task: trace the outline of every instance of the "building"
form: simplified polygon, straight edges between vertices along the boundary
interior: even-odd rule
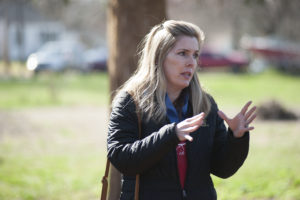
[[[66,34],[66,30],[64,26],[61,22],[51,20],[41,14],[41,13],[30,1],[18,0],[0,1],[0,59],[2,60],[6,54],[9,56],[10,60],[16,60],[23,61],[33,52],[34,52],[45,43],[49,41],[56,40]]]

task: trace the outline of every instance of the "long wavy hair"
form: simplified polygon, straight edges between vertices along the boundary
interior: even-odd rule
[[[148,34],[144,38],[139,47],[139,56],[138,68],[128,81],[124,83],[124,85],[120,87],[113,101],[113,105],[118,98],[119,94],[123,91],[130,93],[138,106],[140,111],[143,113],[148,113],[148,120],[150,117],[158,120],[163,119],[166,115],[166,111],[165,98],[167,86],[166,85],[167,81],[163,69],[163,63],[168,53],[174,46],[180,36],[187,36],[194,37],[198,40],[199,50],[204,40],[204,34],[199,27],[189,22],[169,20],[158,25],[154,26]],[[192,106],[193,114],[195,115],[201,112],[209,113],[211,105],[207,93],[202,89],[196,73],[195,72],[188,88],[190,99],[189,100]]]

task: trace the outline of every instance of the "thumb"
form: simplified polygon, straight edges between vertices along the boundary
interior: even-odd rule
[[[227,122],[229,119],[226,115],[225,113],[220,110],[219,109],[218,114],[221,118]]]

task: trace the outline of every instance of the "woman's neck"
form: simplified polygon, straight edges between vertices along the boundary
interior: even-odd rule
[[[168,96],[172,103],[174,103],[175,100],[180,96],[181,90],[173,90],[169,88],[168,87],[167,92]]]

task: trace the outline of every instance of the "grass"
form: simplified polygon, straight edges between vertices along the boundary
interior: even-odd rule
[[[104,172],[105,155],[103,149],[88,145],[80,145],[64,144],[52,140],[48,141],[44,140],[37,140],[34,145],[28,140],[6,137],[6,141],[1,141],[0,152],[0,199],[5,200],[22,199],[27,200],[42,199],[46,200],[81,199],[95,199],[99,194],[100,190],[101,176]],[[36,147],[31,148],[32,145]]]
[[[31,107],[75,105],[85,104],[100,105],[108,105],[109,98],[108,83],[108,78],[107,73],[85,74],[79,74],[69,73],[64,75],[60,74],[47,74],[25,78],[0,79],[0,109],[26,108]],[[300,87],[300,78],[279,73],[275,71],[268,71],[264,73],[256,75],[248,74],[216,73],[199,72],[199,78],[204,87],[215,99],[218,103],[220,107],[229,107],[241,106],[249,100],[253,100],[256,105],[266,100],[275,99],[290,107],[298,106],[300,102]]]
[[[276,71],[266,71],[265,73],[259,74],[243,74],[221,73],[217,74],[205,73],[199,73],[199,78],[204,87],[216,100],[220,106],[234,106],[243,104],[249,100],[253,100],[254,104],[259,104],[267,100],[274,99],[279,101],[288,106],[294,107],[295,106],[299,106],[300,100],[300,95],[298,91],[300,91],[300,78],[296,76],[292,76],[283,74]]]
[[[75,105],[89,104],[98,105],[108,105],[108,79],[107,74],[103,73],[91,74],[84,74],[82,75],[69,73],[64,75],[60,74],[46,74],[25,79],[8,79],[0,80],[0,108],[4,109],[25,108],[31,107]]]
[[[21,199],[28,200],[41,199],[46,200],[59,199],[97,199],[100,194],[100,178],[104,174],[105,158],[105,152],[104,147],[92,145],[83,142],[78,144],[73,141],[84,140],[85,136],[69,133],[65,130],[60,133],[52,133],[55,134],[61,134],[62,138],[67,139],[67,142],[62,142],[52,139],[52,137],[42,139],[37,135],[35,141],[26,138],[10,136],[2,138],[0,149],[0,199],[7,200]],[[228,179],[221,179],[213,177],[215,185],[220,200],[255,200],[259,199],[290,200],[298,200],[300,197],[300,161],[299,157],[300,151],[300,142],[297,138],[299,133],[299,124],[295,122],[256,122],[256,130],[252,132],[249,156],[239,171],[232,177]]]
[[[276,199],[293,200],[300,199],[300,161],[299,157],[300,153],[300,142],[298,139],[300,126],[295,122],[256,122],[256,130],[252,131],[249,156],[239,171],[231,178],[224,180],[214,177],[214,181],[221,200],[256,199]]]
[[[88,131],[78,134],[72,133],[73,129],[63,129],[57,132],[48,132],[44,138],[38,126],[32,137],[22,136],[22,134],[2,133],[2,125],[7,122],[8,118],[1,118],[0,123],[0,199],[9,200],[21,199],[28,200],[39,199],[43,200],[78,199],[98,199],[100,192],[100,178],[104,172],[105,162],[105,146],[83,142],[77,143],[79,141],[85,141],[88,136]],[[300,199],[300,157],[299,122],[279,122],[257,121],[255,125],[256,129],[252,132],[249,156],[240,170],[232,177],[225,180],[213,177],[219,198],[223,200],[265,200],[269,199],[282,200],[295,200]],[[74,74],[70,73],[65,75],[49,74],[34,77],[0,78],[0,112],[9,112],[26,108],[31,109],[38,107],[58,106],[91,105],[103,107],[108,106],[108,78],[106,73],[88,74]],[[260,75],[198,72],[200,80],[216,100],[220,106],[228,110],[239,108],[251,98],[256,104],[269,99],[277,99],[291,109],[299,110],[300,100],[300,78],[281,74],[273,71],[269,71]],[[92,124],[93,127],[99,124]]]

